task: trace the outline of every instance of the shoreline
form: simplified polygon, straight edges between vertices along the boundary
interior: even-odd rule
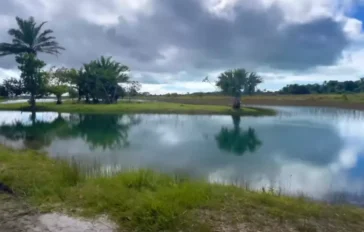
[[[263,192],[256,192],[235,186],[209,183],[205,180],[195,180],[180,176],[172,176],[148,170],[142,170],[121,172],[112,176],[85,176],[78,166],[68,164],[64,161],[52,159],[42,153],[31,150],[15,150],[0,146],[0,161],[1,165],[0,180],[34,208],[44,213],[69,215],[93,219],[104,215],[119,227],[119,231],[202,231],[206,232],[223,231],[280,231],[285,232],[320,231],[361,231],[364,226],[364,209],[352,206],[329,205],[324,203],[310,201],[303,198],[294,198],[269,191]],[[6,215],[11,212],[1,211]]]
[[[233,110],[230,106],[214,105],[202,105],[178,103],[158,102],[120,102],[116,104],[90,104],[66,102],[58,106],[56,103],[37,103],[37,111],[49,112],[50,111],[54,112],[75,113],[92,113],[96,114],[111,113],[128,113],[163,114],[181,114],[204,115],[228,115],[251,116],[270,116],[275,115],[275,111],[270,109],[266,109],[250,107],[244,107],[239,110]],[[0,111],[30,111],[29,104],[27,103],[16,103],[12,104],[0,104]]]
[[[242,97],[242,104],[247,106],[251,105],[274,106],[286,106],[309,107],[325,107],[345,109],[360,110],[364,110],[364,102],[356,101],[332,100],[325,99],[319,100],[318,98],[308,99],[300,99],[294,98],[290,99],[286,96],[282,98],[278,97],[266,97],[255,96],[251,97]],[[201,98],[199,97],[166,97],[150,98],[151,100],[155,100],[172,103],[189,104],[205,105],[226,106],[231,106],[231,98],[225,97],[206,96]]]

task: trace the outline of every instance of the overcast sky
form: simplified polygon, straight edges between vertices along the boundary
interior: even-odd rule
[[[11,42],[6,30],[15,25],[15,16],[25,17],[34,16],[37,21],[48,21],[45,27],[52,28],[59,43],[67,49],[59,57],[40,56],[50,65],[80,68],[82,64],[103,55],[110,56],[131,68],[133,77],[143,83],[143,90],[154,93],[208,91],[216,89],[207,83],[202,83],[202,79],[208,75],[212,81],[223,70],[235,68],[243,68],[260,73],[265,81],[259,88],[275,90],[289,83],[297,83],[320,82],[331,79],[342,80],[355,80],[364,75],[364,37],[362,31],[362,8],[364,1],[360,0],[30,0],[0,0],[0,41]],[[0,57],[0,79],[18,75],[14,57]]]

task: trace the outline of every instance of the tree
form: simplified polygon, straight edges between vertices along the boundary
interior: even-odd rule
[[[93,103],[97,103],[100,99],[106,103],[112,103],[116,102],[119,97],[123,94],[123,90],[119,83],[127,82],[130,79],[127,73],[130,69],[126,66],[119,63],[120,62],[113,61],[111,57],[106,58],[102,56],[100,59],[92,61],[89,63],[84,65],[83,69],[79,75],[79,80],[78,84],[82,92],[82,93],[86,98],[87,103],[91,96]]]
[[[36,55],[39,52],[47,53],[56,55],[60,53],[60,50],[65,50],[56,41],[54,36],[50,35],[54,32],[52,30],[48,29],[41,31],[46,22],[43,22],[39,24],[36,23],[33,16],[26,20],[16,17],[18,28],[13,28],[8,31],[8,34],[13,38],[11,43],[0,43],[0,56],[13,55],[17,55],[27,53],[31,53]]]
[[[233,106],[234,109],[240,109],[240,100],[242,92],[243,91],[247,93],[252,93],[255,91],[255,87],[262,82],[262,78],[257,75],[258,74],[248,72],[244,69],[235,69],[233,70],[229,70],[223,73],[218,76],[218,80],[215,85],[220,88],[223,94],[226,94],[234,97]]]
[[[23,84],[21,80],[16,78],[9,78],[4,80],[3,85],[6,90],[7,91],[9,96],[16,97],[22,94],[24,90]]]
[[[73,99],[78,98],[79,95],[77,90],[73,87],[69,87],[68,90],[69,97],[70,97],[73,102]]]
[[[16,61],[20,64],[19,68],[22,72],[21,76],[23,80],[24,87],[26,92],[30,93],[31,97],[29,102],[31,105],[32,110],[35,110],[35,94],[45,94],[45,88],[37,89],[44,86],[45,81],[41,79],[45,76],[40,71],[45,64],[37,58],[37,53],[40,52],[56,55],[60,53],[60,50],[65,50],[58,43],[52,35],[53,31],[49,29],[43,30],[42,29],[46,22],[43,22],[39,24],[36,23],[33,16],[26,20],[16,17],[18,28],[13,28],[8,31],[8,33],[12,38],[12,43],[0,43],[0,56],[12,55],[16,55]]]
[[[137,81],[132,81],[128,82],[128,88],[127,92],[128,92],[129,99],[130,101],[131,97],[136,96],[137,96],[137,95],[141,88],[141,84]]]
[[[248,77],[246,82],[245,91],[247,94],[251,95],[255,93],[255,89],[257,85],[263,82],[262,78],[258,75],[256,73],[252,72],[253,73],[249,73]]]
[[[5,87],[4,85],[0,85],[0,97],[5,98],[7,98],[9,96],[9,92],[8,91]]]
[[[51,68],[48,74],[49,83],[47,88],[49,92],[55,95],[57,99],[57,104],[62,104],[62,98],[61,100],[62,95],[68,92],[69,88],[68,83],[70,83],[70,78],[68,73],[69,71],[65,68],[61,68],[55,69],[53,68],[55,67]]]
[[[35,98],[40,97],[44,95],[46,91],[47,82],[46,73],[40,70],[45,66],[44,62],[36,58],[35,54],[29,53],[25,53],[17,56],[16,60],[19,64],[18,68],[21,70],[21,77],[25,92],[30,94],[30,100],[29,102],[31,106],[32,111],[35,111]]]

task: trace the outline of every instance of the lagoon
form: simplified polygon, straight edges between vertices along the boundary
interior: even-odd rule
[[[28,112],[0,111],[0,142],[12,147],[43,150],[53,157],[72,160],[86,166],[98,167],[103,172],[111,173],[115,171],[136,168],[144,168],[171,173],[184,174],[198,178],[205,178],[212,182],[236,184],[256,190],[269,189],[292,195],[303,195],[326,201],[342,201],[362,205],[364,200],[364,115],[362,111],[307,107],[268,107],[277,110],[277,116],[257,117],[215,116],[185,115],[127,114],[123,115],[107,114],[100,115],[67,113],[37,112],[34,119]]]

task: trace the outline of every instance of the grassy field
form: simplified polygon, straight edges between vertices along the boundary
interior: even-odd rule
[[[262,193],[254,192],[231,186],[211,184],[203,180],[193,180],[180,176],[170,176],[150,171],[134,171],[117,174],[109,177],[85,176],[77,165],[69,165],[64,162],[48,158],[44,155],[33,151],[16,151],[0,146],[0,180],[14,190],[17,196],[44,212],[53,211],[60,211],[90,217],[105,214],[118,224],[121,231],[199,231],[203,232],[218,231],[288,231],[293,232],[346,231],[361,231],[364,227],[364,209],[347,206],[330,206],[325,204],[308,202],[302,198],[293,198],[280,196],[271,192]]]
[[[260,95],[248,96],[242,97],[242,102],[245,104],[277,105],[298,106],[312,106],[333,107],[364,110],[364,94],[310,94],[306,95]],[[186,96],[168,97],[164,96],[156,97],[147,97],[147,99],[157,100],[161,101],[189,104],[216,105],[231,105],[231,98],[225,96],[217,95],[215,96]]]
[[[230,106],[208,105],[185,104],[179,103],[155,102],[120,102],[116,104],[93,104],[73,103],[69,101],[57,106],[55,103],[37,103],[37,111],[73,112],[82,113],[152,113],[175,114],[224,114],[230,115],[234,114],[246,116],[274,115],[275,112],[271,110],[265,109],[250,108],[246,107],[239,110],[232,110]],[[0,110],[12,110],[29,111],[29,103],[16,103],[14,104],[0,104]]]

